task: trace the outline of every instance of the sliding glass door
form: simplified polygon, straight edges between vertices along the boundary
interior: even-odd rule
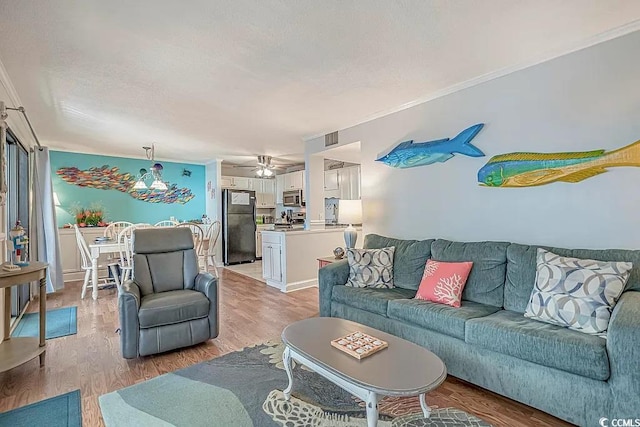
[[[19,221],[25,229],[29,230],[29,205],[30,201],[29,184],[29,154],[27,149],[20,143],[12,132],[8,129],[7,134],[7,172],[8,176],[7,185],[7,217],[8,231],[15,226],[16,222]],[[12,287],[11,316],[16,318],[20,314],[26,305],[29,299],[29,284]]]

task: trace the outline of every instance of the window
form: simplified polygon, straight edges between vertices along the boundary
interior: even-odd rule
[[[7,158],[7,209],[8,229],[13,228],[18,220],[19,220],[24,228],[29,230],[29,155],[28,151],[8,128],[7,133],[7,148],[6,152]],[[29,299],[29,284],[12,287],[11,316],[16,317],[23,311]]]

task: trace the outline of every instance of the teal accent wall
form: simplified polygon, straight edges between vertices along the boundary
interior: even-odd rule
[[[135,199],[126,193],[115,190],[105,190],[78,186],[64,181],[55,173],[59,168],[74,167],[84,170],[105,165],[119,168],[120,173],[128,172],[137,177],[140,168],[149,169],[151,162],[147,160],[56,151],[50,151],[53,188],[59,199],[61,206],[56,209],[58,226],[62,227],[65,223],[75,223],[72,207],[77,204],[87,209],[94,204],[103,205],[107,222],[120,221],[155,223],[173,216],[179,220],[200,219],[205,212],[205,167],[201,165],[161,161],[163,168],[163,180],[168,183],[175,183],[179,188],[187,187],[195,196],[185,204],[151,203]],[[191,170],[191,176],[182,176],[183,169]]]

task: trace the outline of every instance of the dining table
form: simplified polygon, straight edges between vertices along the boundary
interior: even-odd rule
[[[110,240],[96,241],[93,243],[88,245],[90,250],[91,264],[91,283],[93,287],[92,294],[92,299],[97,300],[98,296],[98,257],[102,254],[120,253],[120,245],[116,240],[108,239]]]

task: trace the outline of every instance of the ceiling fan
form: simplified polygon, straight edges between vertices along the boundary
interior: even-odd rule
[[[258,177],[270,178],[270,177],[274,176],[276,169],[282,169],[288,166],[284,164],[282,165],[277,165],[272,162],[274,160],[272,156],[262,155],[257,155],[257,163],[254,165],[234,165],[231,167],[244,168],[252,168],[255,172]]]
[[[273,168],[274,170],[277,166],[271,163],[273,157],[264,155],[259,155],[257,161],[258,166],[256,170],[256,174],[260,177],[270,177],[274,175]]]

